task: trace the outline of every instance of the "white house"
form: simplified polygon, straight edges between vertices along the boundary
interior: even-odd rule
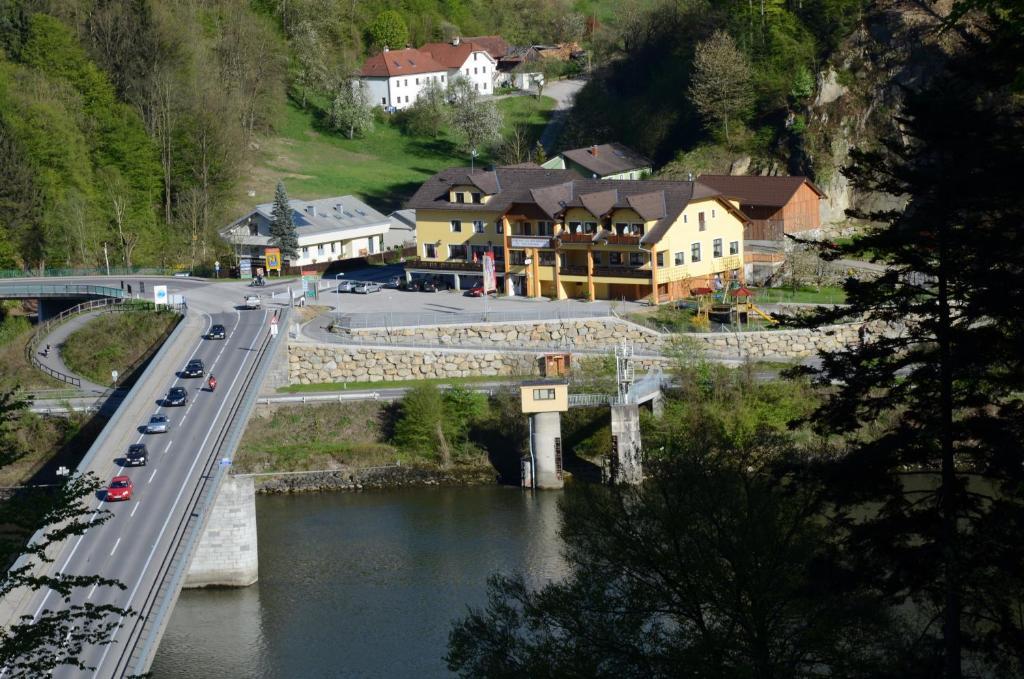
[[[420,92],[431,80],[443,87],[447,86],[450,70],[441,65],[428,53],[412,48],[389,50],[386,46],[382,52],[367,59],[360,70],[359,79],[366,86],[369,99],[371,103],[387,108],[403,109],[414,104]]]
[[[287,266],[301,266],[366,256],[382,251],[384,238],[390,227],[390,219],[351,195],[307,201],[295,199],[289,201],[298,238],[299,250],[297,258],[287,261]],[[232,245],[239,258],[249,258],[254,266],[264,266],[265,249],[269,246],[273,202],[256,206],[254,210],[220,230],[222,237]]]
[[[445,67],[449,80],[457,76],[465,77],[473,86],[475,90],[483,94],[492,94],[497,73],[497,62],[484,45],[462,40],[456,36],[449,42],[424,44],[419,50],[430,55],[434,61]]]

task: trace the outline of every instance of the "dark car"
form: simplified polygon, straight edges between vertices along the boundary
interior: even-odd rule
[[[165,406],[183,406],[187,404],[187,393],[185,389],[180,387],[175,387],[170,389],[164,401]]]
[[[199,377],[203,377],[205,373],[205,367],[203,361],[200,359],[191,359],[188,363],[183,371],[183,375],[190,378]]]
[[[415,292],[420,291],[421,287],[421,282],[417,280],[413,280],[409,281],[402,280],[398,285],[399,290]]]
[[[143,466],[147,465],[148,451],[145,444],[139,443],[130,445],[124,461],[124,466]]]
[[[402,285],[404,281],[404,277],[396,275],[389,278],[383,285],[384,288],[395,289],[401,289]]]
[[[419,290],[423,292],[432,292],[436,293],[438,290],[438,285],[434,280],[428,279],[421,282]]]
[[[224,325],[220,324],[215,324],[211,326],[209,333],[207,335],[207,339],[217,339],[222,340],[226,339],[226,330]]]

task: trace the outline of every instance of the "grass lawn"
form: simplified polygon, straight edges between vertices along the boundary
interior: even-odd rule
[[[169,312],[131,311],[126,312],[102,314],[68,337],[61,349],[61,356],[71,370],[98,384],[109,384],[112,370],[118,370],[123,378],[128,376],[126,372],[159,347],[154,345],[181,319],[177,314]]]
[[[845,291],[840,287],[824,287],[820,288],[804,287],[794,290],[785,286],[778,288],[751,288],[755,294],[755,304],[787,302],[798,303],[842,304],[846,302]]]
[[[382,440],[387,404],[376,402],[347,402],[277,408],[270,416],[255,416],[250,419],[234,462],[235,471],[240,473],[334,469],[342,465],[367,467],[393,464],[400,459],[404,462],[413,461]]]
[[[27,390],[40,389],[58,389],[67,385],[46,375],[31,364],[26,356],[25,348],[35,329],[25,316],[9,313],[0,324],[0,389],[11,389],[17,387]]]
[[[361,382],[350,382],[344,383],[334,382],[292,385],[285,387],[278,388],[278,393],[310,393],[340,391],[363,391],[376,389],[397,388],[407,388],[423,384],[448,385],[468,385],[495,382],[515,382],[527,378],[503,376],[468,376],[470,377],[446,378],[439,378],[412,380]]]
[[[429,176],[446,167],[469,165],[470,157],[458,149],[456,138],[445,132],[435,138],[414,138],[403,135],[399,129],[386,122],[377,122],[372,133],[362,138],[350,139],[323,126],[319,110],[312,104],[304,111],[289,101],[280,120],[274,136],[261,140],[255,161],[244,179],[237,184],[233,198],[234,212],[243,211],[254,203],[271,201],[278,180],[284,180],[290,197],[315,198],[354,194],[385,214],[400,207]],[[549,97],[519,96],[497,101],[497,105],[505,116],[505,134],[517,123],[524,123],[537,138],[556,102]],[[478,164],[492,162],[486,156],[477,159]],[[256,192],[255,199],[246,195],[249,190]]]

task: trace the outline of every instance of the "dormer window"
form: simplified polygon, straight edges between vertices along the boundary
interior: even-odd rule
[[[472,202],[475,204],[482,204],[482,193],[478,192],[474,192],[471,194],[472,198]]]
[[[461,192],[456,192],[455,195],[455,202],[458,203],[465,203],[465,193]]]

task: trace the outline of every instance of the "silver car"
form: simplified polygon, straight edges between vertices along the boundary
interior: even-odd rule
[[[355,281],[348,280],[344,280],[338,283],[338,292],[352,292],[357,285]]]
[[[167,416],[160,414],[153,414],[146,426],[145,432],[149,434],[160,433],[167,433],[169,424]]]
[[[380,291],[382,286],[378,283],[372,282],[361,282],[354,287],[353,292],[359,294],[367,294]]]

